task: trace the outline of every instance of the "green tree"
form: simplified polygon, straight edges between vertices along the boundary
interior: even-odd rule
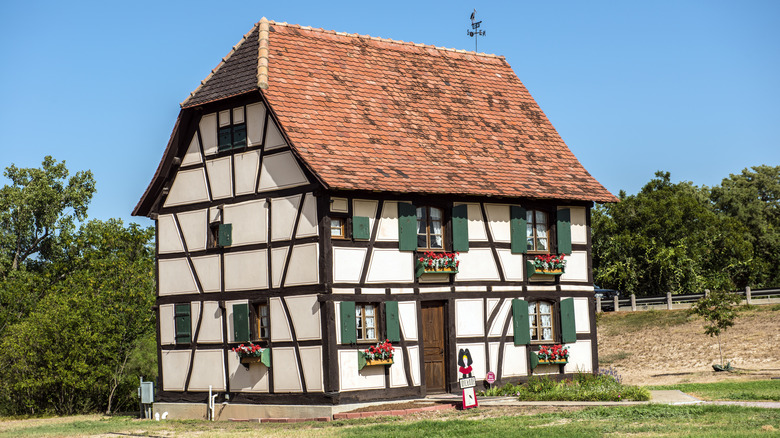
[[[50,412],[61,414],[88,412],[100,409],[110,412],[125,407],[133,400],[133,388],[137,385],[138,375],[128,375],[134,358],[144,353],[146,339],[153,335],[154,270],[152,238],[153,228],[142,228],[135,224],[126,227],[118,220],[88,222],[75,231],[66,227],[50,243],[54,250],[44,275],[51,280],[44,295],[27,317],[9,327],[0,344],[0,404],[8,414],[32,414]]]
[[[743,170],[741,174],[732,174],[727,178],[723,179],[721,185],[712,189],[711,198],[717,211],[737,220],[746,226],[749,231],[748,238],[754,249],[754,256],[751,269],[753,276],[751,283],[757,287],[771,287],[780,286],[780,166],[762,165]]]
[[[0,277],[6,277],[9,271],[16,271],[31,256],[46,248],[47,243],[56,235],[59,229],[74,223],[74,218],[80,221],[85,219],[88,205],[95,191],[95,184],[91,171],[80,171],[68,180],[69,173],[64,161],[59,163],[50,156],[45,156],[41,168],[18,168],[14,165],[8,166],[3,175],[11,181],[11,185],[7,185],[0,189]]]
[[[739,308],[735,306],[741,302],[740,296],[732,292],[718,291],[710,293],[696,302],[690,310],[690,313],[704,318],[705,322],[705,334],[717,337],[720,356],[720,364],[723,365],[723,353],[720,338],[720,334],[733,326],[738,314]]]
[[[699,293],[705,288],[718,289],[730,289],[746,285],[749,275],[749,262],[752,258],[752,247],[746,238],[747,228],[734,219],[717,214],[709,200],[709,190],[695,186],[689,182],[671,183],[669,172],[659,172],[635,195],[628,196],[621,190],[619,203],[600,205],[594,209],[592,218],[594,275],[596,284],[640,295],[661,295],[667,292],[680,293]]]

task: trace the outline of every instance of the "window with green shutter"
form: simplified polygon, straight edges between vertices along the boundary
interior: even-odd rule
[[[511,249],[511,254],[521,254],[527,252],[527,245],[526,230],[527,226],[526,215],[526,209],[522,207],[513,205],[514,206],[510,206],[510,227]]]
[[[356,319],[356,311],[355,302],[349,301],[344,301],[340,303],[340,322],[341,344],[349,344],[356,343],[357,339]]]
[[[386,338],[392,343],[400,342],[400,322],[398,302],[394,301],[386,301],[385,306]]]
[[[353,239],[364,240],[369,240],[371,235],[370,222],[368,217],[360,216],[352,216],[352,235]]]
[[[175,330],[175,336],[177,344],[191,343],[191,327],[190,304],[176,304],[174,308]]]
[[[519,299],[513,299],[512,302],[513,327],[514,337],[514,345],[518,346],[521,345],[526,345],[530,344],[530,340],[528,304],[526,301]]]
[[[399,247],[400,251],[417,251],[417,211],[414,205],[410,203],[398,202]]]
[[[234,342],[250,342],[249,310],[249,306],[246,302],[241,304],[234,304],[232,309],[233,313]]]
[[[468,217],[468,205],[463,204],[452,207],[452,239],[453,251],[466,252],[469,250]]]
[[[557,229],[557,252],[560,254],[572,254],[571,231],[570,209],[561,209],[557,211],[557,221],[556,225]]]

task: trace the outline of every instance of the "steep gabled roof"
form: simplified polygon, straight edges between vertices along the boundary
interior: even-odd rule
[[[279,23],[261,20],[183,103],[183,110],[232,96],[261,90],[276,115],[295,152],[327,187],[332,189],[386,191],[409,193],[442,193],[613,202],[617,199],[584,169],[503,57]]]

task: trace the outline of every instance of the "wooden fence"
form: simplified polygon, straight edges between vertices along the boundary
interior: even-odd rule
[[[609,310],[620,311],[644,311],[654,309],[663,309],[667,310],[678,309],[685,309],[689,308],[697,301],[710,292],[706,289],[704,294],[673,295],[669,292],[664,296],[644,297],[638,298],[633,294],[628,298],[613,297],[612,302]],[[780,303],[780,289],[763,289],[751,290],[748,286],[743,290],[734,292],[744,297],[742,301],[743,304],[756,305],[773,304]],[[596,311],[601,313],[604,306],[600,297],[596,297]]]

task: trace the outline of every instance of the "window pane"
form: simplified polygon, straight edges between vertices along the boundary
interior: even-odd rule
[[[264,305],[260,306],[260,314],[263,316],[267,316],[268,314],[268,307],[267,305]]]
[[[551,315],[542,315],[541,318],[541,325],[544,327],[552,327],[552,320]]]
[[[417,219],[420,220],[422,219],[423,221],[425,218],[425,208],[423,207],[418,207],[416,210]]]
[[[430,230],[431,234],[441,235],[442,233],[442,222],[439,220],[432,220],[431,223],[431,228]]]
[[[545,302],[541,302],[540,305],[540,313],[547,314],[551,314],[551,307],[550,303]]]
[[[427,248],[428,246],[427,247],[426,235],[422,234],[424,235],[418,235],[417,246],[420,248]]]
[[[538,244],[536,250],[541,251],[545,251],[549,250],[548,246],[547,239],[538,239]]]
[[[376,339],[376,333],[375,329],[371,328],[368,328],[366,332],[366,339]]]
[[[441,220],[442,218],[442,213],[441,209],[440,209],[432,207],[430,209],[430,216],[431,220]]]
[[[442,240],[443,240],[441,235],[436,236],[432,235],[431,238],[431,248],[441,248],[443,247]]]
[[[544,224],[537,224],[536,227],[536,237],[539,238],[543,238],[547,237],[547,226]]]
[[[552,329],[550,328],[544,328],[542,332],[542,340],[552,340]]]
[[[526,220],[529,225],[532,224],[533,220],[533,210],[527,210],[526,213]]]
[[[536,328],[530,328],[530,336],[532,340],[536,340],[537,336]]]
[[[426,222],[424,218],[420,220],[418,217],[417,224],[417,233],[420,234],[424,234],[427,232],[426,227]]]
[[[374,306],[372,305],[366,305],[365,308],[365,315],[368,316],[374,316]]]
[[[536,210],[535,213],[536,224],[546,224],[546,215],[544,212]]]
[[[373,317],[367,317],[365,323],[366,328],[374,328],[375,326],[375,318]]]
[[[526,232],[527,237],[533,237],[533,226],[530,222],[528,223],[527,224],[527,234]]]
[[[529,301],[528,306],[529,315],[534,315],[536,312],[536,302],[530,302]]]

